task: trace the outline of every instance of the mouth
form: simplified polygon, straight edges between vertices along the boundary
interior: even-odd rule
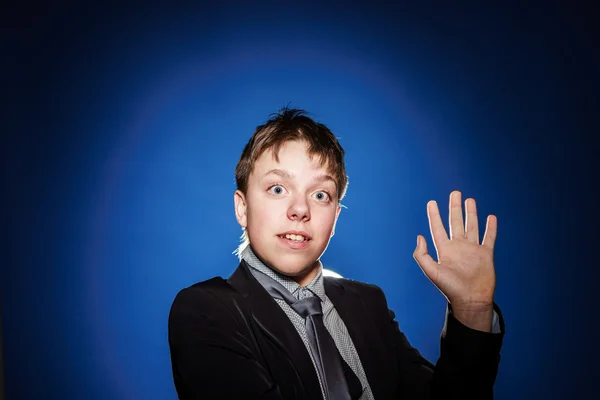
[[[281,239],[288,240],[294,242],[301,243],[309,241],[313,239],[308,234],[304,232],[294,231],[290,231],[280,234],[276,235]]]

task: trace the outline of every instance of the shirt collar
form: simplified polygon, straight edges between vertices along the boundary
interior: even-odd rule
[[[316,277],[307,285],[303,288],[296,282],[292,279],[276,271],[268,266],[260,259],[255,254],[250,245],[249,245],[242,251],[242,259],[252,268],[270,277],[282,285],[296,298],[308,297],[302,293],[307,290],[319,297],[322,302],[326,301],[323,279],[322,266],[319,261],[319,270]]]

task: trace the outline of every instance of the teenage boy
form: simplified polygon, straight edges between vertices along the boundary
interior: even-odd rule
[[[235,215],[243,231],[243,242],[238,250],[239,266],[227,280],[217,277],[181,290],[174,300],[169,318],[169,341],[175,387],[180,399],[391,399],[492,399],[504,329],[502,315],[493,300],[495,285],[493,252],[497,229],[496,216],[488,216],[486,231],[480,245],[475,200],[466,199],[466,223],[463,223],[461,193],[455,190],[450,196],[450,235],[446,234],[436,202],[426,204],[430,228],[439,259],[435,262],[429,254],[425,238],[418,234],[414,258],[425,274],[448,300],[445,325],[442,332],[440,355],[435,366],[414,349],[400,329],[381,289],[376,286],[347,279],[324,277],[320,259],[333,235],[348,182],[344,164],[344,151],[328,127],[309,118],[303,110],[285,108],[256,130],[243,151],[235,171],[237,187],[234,195]]]

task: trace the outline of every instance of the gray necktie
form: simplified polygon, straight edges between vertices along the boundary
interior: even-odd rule
[[[297,299],[279,283],[270,277],[260,272],[251,269],[252,273],[272,297],[286,301],[292,309],[305,319],[306,330],[311,351],[324,383],[327,400],[350,400],[351,398],[342,365],[342,360],[334,341],[324,325],[321,302],[318,296],[309,297],[302,300]]]

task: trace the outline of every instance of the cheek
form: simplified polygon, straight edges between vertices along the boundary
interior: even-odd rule
[[[318,215],[312,217],[319,217],[314,219],[319,221],[317,230],[318,229],[321,234],[328,240],[334,225],[335,217],[335,209],[333,210],[323,210],[323,212]]]
[[[280,211],[275,207],[271,205],[265,205],[257,207],[248,207],[248,230],[256,235],[270,234],[273,229],[278,228],[278,221],[280,226],[282,216],[280,215]]]

